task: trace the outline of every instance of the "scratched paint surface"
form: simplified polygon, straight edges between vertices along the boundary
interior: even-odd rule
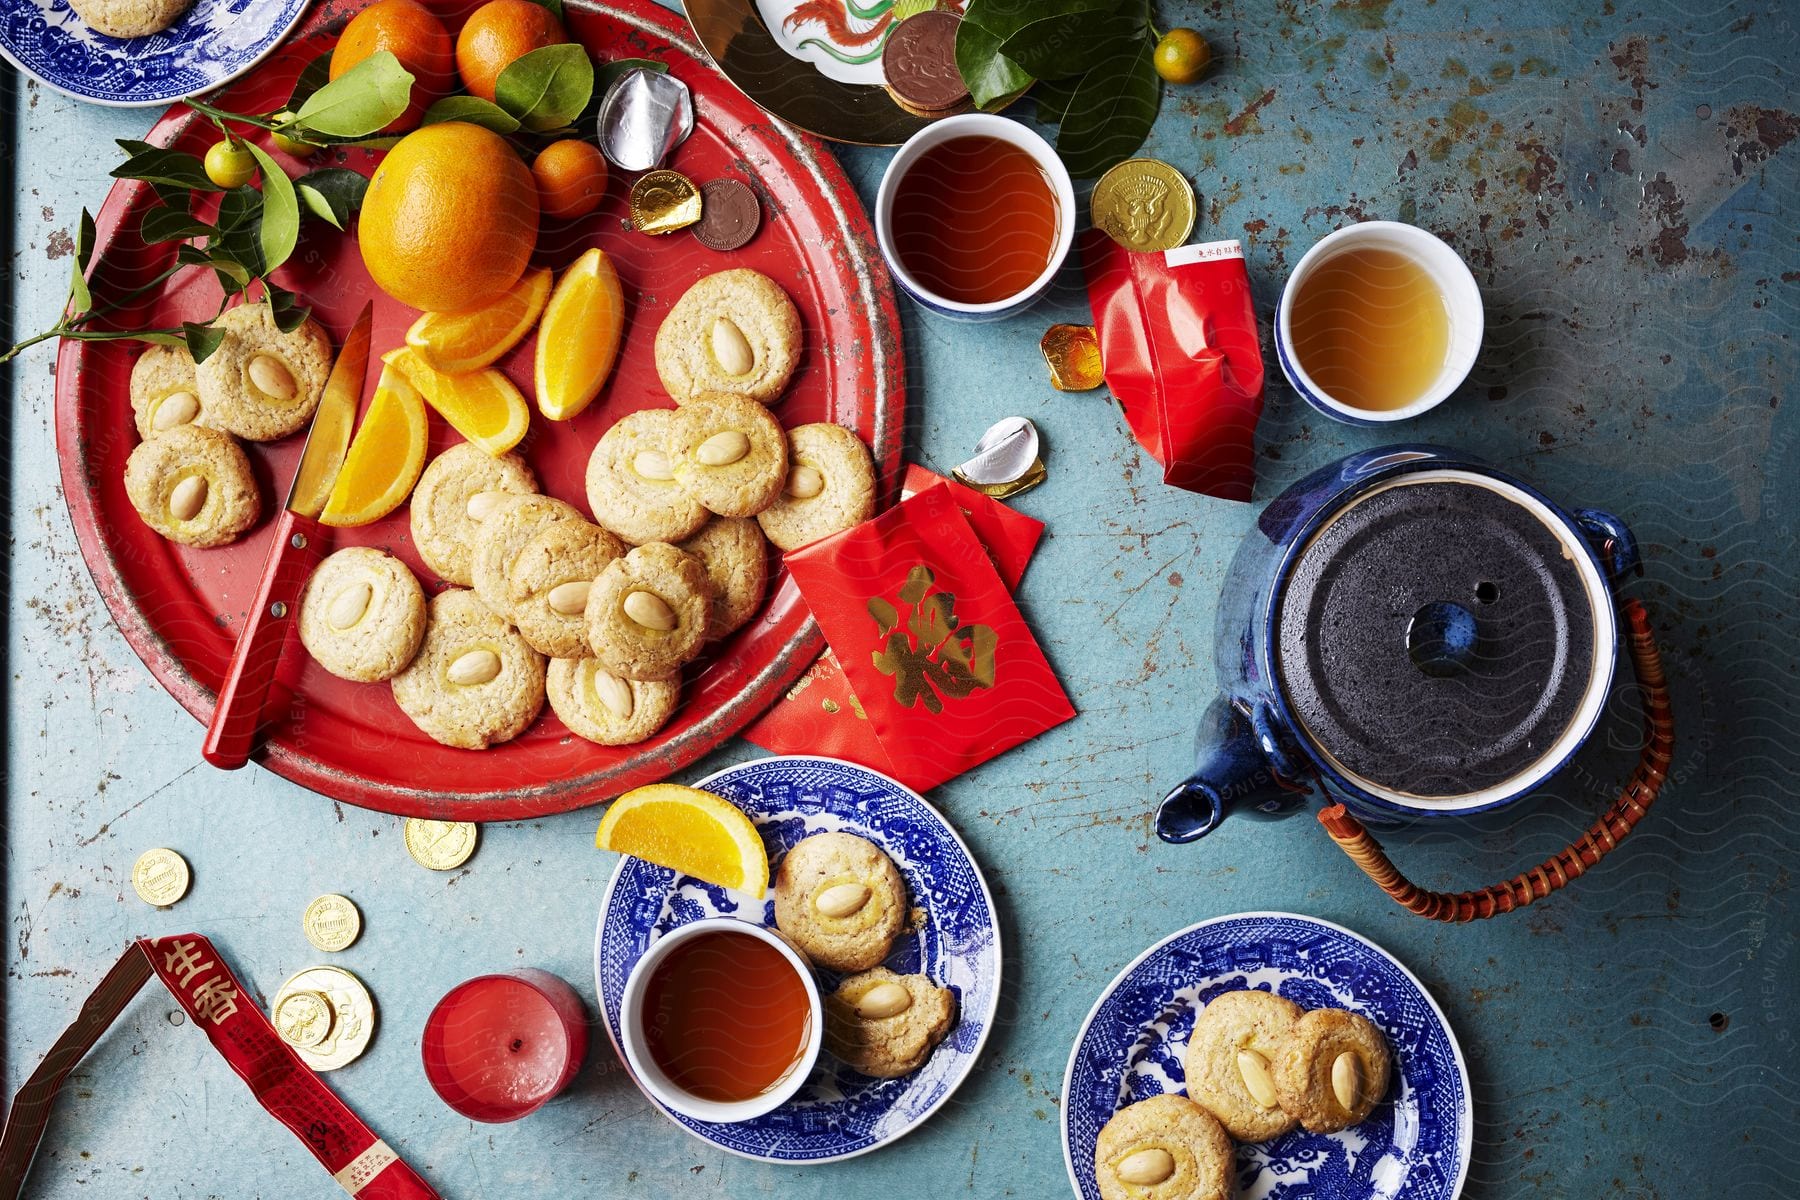
[[[1202,238],[1243,238],[1265,327],[1287,265],[1329,229],[1362,217],[1406,218],[1442,234],[1470,259],[1489,307],[1486,346],[1470,384],[1405,435],[1470,447],[1562,499],[1624,513],[1647,549],[1646,598],[1670,662],[1681,750],[1665,798],[1616,860],[1535,909],[1476,927],[1437,928],[1378,896],[1305,816],[1277,826],[1233,821],[1200,847],[1166,848],[1146,828],[1153,801],[1186,770],[1193,712],[1212,694],[1211,617],[1220,574],[1253,510],[1164,488],[1103,394],[1060,396],[1044,382],[1035,342],[1049,321],[1086,318],[1077,278],[1030,316],[972,331],[907,310],[912,453],[947,469],[998,416],[1029,415],[1048,439],[1051,482],[1019,503],[1050,527],[1021,599],[1082,717],[937,792],[993,883],[1009,954],[1002,1018],[980,1072],[945,1111],[900,1145],[839,1167],[779,1170],[735,1160],[695,1143],[646,1108],[602,1041],[568,1097],[520,1124],[488,1128],[457,1120],[427,1090],[415,1045],[426,1011],[455,982],[479,971],[538,964],[589,991],[593,913],[613,860],[590,847],[596,812],[484,829],[481,850],[463,871],[428,875],[404,856],[398,820],[335,806],[256,769],[225,776],[198,763],[199,728],[160,691],[111,626],[77,553],[53,461],[51,354],[36,351],[9,370],[5,1086],[15,1088],[129,936],[199,929],[211,935],[265,1002],[286,975],[318,960],[298,926],[304,902],[329,889],[355,897],[367,931],[339,961],[369,982],[381,1010],[372,1050],[330,1082],[448,1196],[1065,1195],[1056,1105],[1070,1039],[1101,987],[1148,943],[1196,919],[1247,909],[1292,909],[1344,923],[1392,949],[1445,1006],[1470,1064],[1478,1139],[1468,1195],[1616,1196],[1792,1195],[1800,1170],[1789,1127],[1800,1067],[1794,1042],[1797,666],[1795,330],[1800,38],[1781,4],[1287,2],[1158,6],[1165,24],[1195,24],[1214,42],[1219,66],[1202,86],[1169,93],[1149,150],[1192,175],[1203,196]],[[36,1166],[37,1196],[332,1196],[336,1189],[161,998],[146,992],[73,1075]],[[138,136],[150,115],[83,107],[6,72],[13,190],[8,311],[17,335],[47,325],[64,292],[74,221],[105,194],[112,138]],[[1635,731],[1620,722],[1539,802],[1486,829],[1395,837],[1395,856],[1427,887],[1477,886],[1543,858],[1592,819],[1632,759]],[[1274,385],[1259,436],[1259,497],[1375,435],[1323,422]],[[192,895],[172,912],[145,908],[128,888],[132,859],[157,844],[178,847],[195,867]],[[843,155],[867,201],[887,152]],[[736,743],[706,769],[753,753]]]

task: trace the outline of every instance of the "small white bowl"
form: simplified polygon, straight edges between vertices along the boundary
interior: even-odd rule
[[[720,1123],[742,1122],[764,1115],[789,1100],[807,1080],[821,1052],[823,1028],[822,1001],[815,978],[805,957],[778,932],[733,917],[715,917],[692,922],[670,931],[653,942],[631,970],[621,996],[619,1025],[623,1048],[631,1073],[641,1089],[660,1105],[697,1120]],[[680,1088],[654,1062],[643,1031],[644,992],[655,966],[674,948],[689,939],[710,932],[726,932],[753,937],[777,948],[802,981],[809,1003],[809,1028],[805,1047],[784,1076],[766,1092],[741,1102],[722,1102],[703,1099]]]
[[[1460,386],[1474,365],[1484,333],[1484,312],[1481,297],[1471,272],[1460,256],[1437,236],[1410,224],[1387,221],[1366,221],[1337,230],[1317,242],[1295,265],[1284,287],[1276,315],[1275,340],[1279,364],[1289,382],[1305,401],[1326,415],[1351,425],[1374,426],[1410,419],[1437,406]],[[1382,410],[1360,408],[1333,397],[1307,375],[1295,350],[1291,326],[1292,309],[1297,290],[1316,267],[1327,258],[1356,247],[1377,247],[1401,253],[1422,268],[1432,279],[1445,301],[1450,326],[1447,358],[1435,382],[1417,400],[1401,408]]]
[[[938,119],[906,141],[897,151],[885,171],[878,189],[874,218],[879,247],[892,276],[902,289],[923,307],[954,320],[976,322],[995,320],[1021,313],[1045,293],[1065,261],[1073,244],[1077,215],[1072,179],[1052,146],[1029,128],[1009,118],[978,112]],[[892,223],[894,197],[901,179],[922,153],[946,141],[965,136],[990,136],[1027,151],[1047,176],[1057,201],[1059,229],[1055,247],[1042,273],[1022,291],[996,301],[984,303],[960,302],[935,294],[912,277],[900,263],[893,244]]]

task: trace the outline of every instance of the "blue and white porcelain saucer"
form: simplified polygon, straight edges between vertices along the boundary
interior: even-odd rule
[[[1459,1194],[1469,1165],[1472,1137],[1470,1088],[1462,1055],[1442,1013],[1415,977],[1379,947],[1347,929],[1312,918],[1282,913],[1245,913],[1197,923],[1162,940],[1125,968],[1100,996],[1077,1038],[1065,1076],[1061,1116],[1065,1159],[1075,1192],[1083,1200],[1099,1200],[1093,1157],[1098,1132],[1119,1107],[1159,1094],[1183,1090],[1181,1057],[1197,1011],[1217,995],[1250,987],[1276,991],[1306,1008],[1337,1007],[1359,1012],[1384,1030],[1394,1053],[1395,1083],[1367,1121],[1337,1134],[1317,1135],[1298,1129],[1269,1142],[1238,1147],[1237,1200],[1451,1200]]]
[[[248,71],[274,49],[303,16],[309,0],[199,0],[168,29],[146,37],[120,40],[98,33],[80,19],[65,0],[0,0],[0,53],[15,66],[54,89],[81,100],[121,107],[161,105],[211,90]]]
[[[901,974],[921,972],[958,994],[958,1022],[920,1070],[897,1080],[877,1080],[852,1071],[826,1054],[796,1097],[764,1117],[735,1124],[708,1123],[663,1110],[692,1135],[737,1155],[777,1163],[828,1162],[863,1154],[916,1128],[949,1098],[974,1067],[994,1020],[1001,979],[1001,942],[992,902],[979,868],[946,820],[917,794],[877,772],[833,759],[786,755],[736,765],[696,784],[739,805],[759,827],[773,864],[800,839],[816,833],[842,830],[871,840],[893,859],[905,880],[913,906],[927,914],[916,933],[903,934],[885,965]],[[621,995],[630,969],[657,936],[703,916],[734,915],[774,926],[772,894],[760,903],[632,857],[622,858],[603,899],[596,939],[596,982],[608,1034],[618,1049]],[[820,971],[821,991],[835,987],[836,976]]]

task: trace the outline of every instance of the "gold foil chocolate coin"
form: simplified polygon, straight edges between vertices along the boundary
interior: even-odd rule
[[[355,942],[360,933],[361,921],[360,912],[348,898],[338,894],[326,894],[318,897],[306,907],[302,920],[304,933],[310,943],[321,951],[332,952],[342,951]]]
[[[1092,225],[1102,229],[1125,249],[1140,252],[1164,251],[1184,244],[1195,225],[1197,210],[1195,193],[1186,178],[1169,164],[1146,157],[1123,161],[1106,172],[1095,185],[1089,202]]]
[[[1057,324],[1050,327],[1040,340],[1040,347],[1048,367],[1053,387],[1062,391],[1086,391],[1099,387],[1103,381],[1103,365],[1094,327],[1069,324]]]
[[[313,1048],[323,1042],[330,1032],[333,1020],[332,1008],[324,995],[315,991],[298,990],[279,997],[272,1013],[273,1024],[283,1039],[296,1048]]]
[[[635,181],[630,192],[631,223],[639,232],[655,235],[668,234],[693,225],[702,219],[703,203],[700,191],[690,179],[672,170],[663,169],[648,172]]]
[[[278,1029],[307,1065],[318,1071],[329,1071],[347,1065],[362,1054],[372,1039],[376,1017],[373,999],[364,985],[352,974],[338,967],[318,966],[302,970],[284,983],[277,993],[271,1009]],[[291,1004],[295,1036],[312,1038],[312,1023],[320,1021],[310,1001],[292,998],[309,995],[323,1002],[330,1016],[323,1033],[310,1044],[303,1044],[290,1036],[282,1021]]]
[[[475,850],[478,838],[478,827],[472,823],[407,818],[404,827],[404,841],[408,852],[415,861],[431,870],[440,871],[453,870],[466,862]]]
[[[189,865],[181,855],[172,850],[158,847],[144,852],[135,862],[131,876],[133,888],[144,902],[157,907],[170,906],[182,899],[190,888],[191,876]]]

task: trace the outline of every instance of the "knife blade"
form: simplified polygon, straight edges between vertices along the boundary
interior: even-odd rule
[[[317,520],[329,499],[348,450],[368,368],[373,303],[366,304],[341,347],[316,410],[283,509],[276,518],[255,601],[248,610],[203,743],[203,757],[218,768],[234,769],[243,765],[257,745],[269,696],[306,582],[328,546],[328,528]]]

